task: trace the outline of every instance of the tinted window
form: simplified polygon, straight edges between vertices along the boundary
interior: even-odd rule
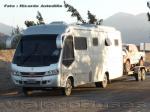
[[[98,38],[93,38],[93,46],[98,46]]]
[[[119,44],[118,40],[116,39],[114,40],[115,46],[118,46]]]
[[[60,52],[60,48],[59,50],[56,45],[56,41],[57,35],[29,35],[27,36],[23,36],[20,41],[16,50],[15,55],[13,60],[13,64],[14,63],[20,66],[34,67],[43,66],[48,66],[53,63],[57,63],[59,59]]]
[[[78,50],[87,50],[87,39],[84,37],[75,37],[75,49]]]
[[[106,38],[105,41],[105,46],[109,46],[112,45],[112,44],[109,38]]]
[[[74,60],[74,54],[73,41],[73,37],[71,36],[69,36],[65,39],[64,43],[63,54],[63,64],[68,67],[71,65]]]

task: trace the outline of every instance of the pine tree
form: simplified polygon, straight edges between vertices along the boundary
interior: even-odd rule
[[[89,21],[87,22],[90,24],[96,24],[97,20],[95,16],[96,15],[93,15],[89,10],[88,13],[87,13]]]
[[[147,13],[148,21],[150,21],[150,13],[148,11]],[[147,4],[147,6],[150,10],[150,3],[148,1]]]
[[[25,20],[27,21],[24,22],[27,27],[34,26],[38,25],[45,24],[44,20],[40,12],[38,10],[36,18],[37,20],[37,22]]]
[[[27,21],[29,20],[25,21],[25,24],[27,27],[34,26],[37,24],[33,21]]]
[[[45,24],[42,16],[40,12],[38,10],[36,18],[38,20],[37,25],[44,24]]]
[[[64,1],[64,7],[69,9],[66,11],[73,13],[71,15],[72,17],[76,17],[77,19],[77,21],[79,21],[84,24],[84,23],[91,24],[101,25],[101,24],[103,21],[103,19],[100,19],[100,20],[95,17],[97,16],[93,15],[89,10],[87,14],[88,16],[88,22],[85,21],[81,16],[77,10],[78,9],[76,9],[72,6],[68,4]]]
[[[14,28],[14,30],[12,32],[12,37],[11,35],[12,39],[12,43],[11,41],[12,45],[12,48],[16,48],[16,47],[18,43],[21,38],[21,32],[22,32],[18,25],[16,26],[18,27]]]
[[[72,6],[68,4],[64,1],[64,7],[69,9],[66,11],[73,13],[71,15],[72,17],[76,17],[78,22],[79,20],[81,23],[85,23],[85,22],[78,11],[76,10],[78,9],[76,9]]]

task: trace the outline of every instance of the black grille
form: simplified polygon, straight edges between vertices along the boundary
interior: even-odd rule
[[[33,84],[40,85],[40,81],[31,82],[25,81],[24,80],[24,84]]]
[[[27,72],[21,72],[21,75],[24,77],[41,77],[46,73],[44,72],[34,72],[36,73],[30,72],[31,73]]]

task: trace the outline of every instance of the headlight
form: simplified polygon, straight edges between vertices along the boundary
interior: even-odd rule
[[[16,71],[14,71],[13,70],[12,75],[19,76],[20,76],[20,72]]]
[[[56,75],[60,72],[57,70],[51,70],[49,71],[48,71],[44,74],[47,75]]]

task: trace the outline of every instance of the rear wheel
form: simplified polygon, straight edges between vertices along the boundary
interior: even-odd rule
[[[102,87],[101,84],[101,82],[95,82],[95,86],[98,87]]]
[[[106,88],[108,83],[108,78],[106,74],[105,73],[103,81],[99,82],[95,82],[95,86],[98,87]]]
[[[64,89],[63,87],[63,94],[67,96],[71,95],[72,89],[72,83],[70,79],[67,79],[66,85]]]

